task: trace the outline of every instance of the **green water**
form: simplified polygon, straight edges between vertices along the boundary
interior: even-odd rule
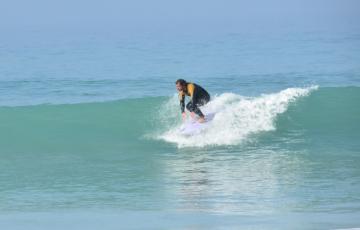
[[[360,214],[359,182],[360,170],[359,140],[360,136],[360,87],[335,87],[318,89],[289,103],[287,109],[273,118],[274,129],[249,133],[242,142],[229,145],[206,145],[202,147],[182,146],[175,142],[168,142],[160,138],[164,131],[176,128],[177,122],[173,124],[160,119],[160,114],[169,104],[178,109],[175,99],[164,97],[120,100],[111,102],[58,105],[44,105],[0,108],[0,157],[0,199],[3,227],[9,226],[18,218],[24,223],[32,219],[37,223],[46,225],[35,213],[44,212],[47,220],[59,221],[54,217],[61,214],[64,225],[92,216],[100,221],[115,223],[125,222],[131,226],[136,226],[136,219],[160,220],[166,216],[173,220],[179,228],[189,226],[205,218],[202,228],[211,228],[212,218],[228,228],[235,227],[240,221],[246,229],[252,226],[278,228],[301,228],[299,221],[307,222],[306,228],[341,227],[357,226],[358,222],[353,217]],[[172,222],[163,221],[154,227],[168,228]],[[285,214],[286,220],[278,219]],[[320,220],[330,224],[321,225]],[[97,226],[89,224],[89,229]],[[261,225],[260,219],[266,222]],[[191,216],[197,216],[196,221]]]

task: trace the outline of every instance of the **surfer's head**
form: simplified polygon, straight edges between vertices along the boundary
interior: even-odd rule
[[[176,87],[178,91],[182,91],[186,89],[187,82],[183,79],[179,79],[174,83],[176,83]]]

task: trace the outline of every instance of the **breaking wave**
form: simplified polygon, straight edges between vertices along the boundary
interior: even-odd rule
[[[302,97],[308,96],[313,91],[318,89],[318,85],[305,88],[289,88],[273,94],[265,94],[258,97],[246,97],[232,93],[225,93],[216,96],[206,105],[201,108],[204,114],[215,113],[215,117],[211,122],[207,129],[199,134],[188,136],[182,135],[179,131],[181,122],[173,123],[174,117],[162,117],[162,121],[168,129],[157,137],[168,142],[175,143],[180,147],[202,147],[210,145],[234,145],[239,144],[246,140],[249,135],[261,132],[275,130],[275,121],[278,115],[284,113],[290,104]],[[166,111],[166,114],[178,114],[178,99],[174,97],[164,104],[161,111]]]

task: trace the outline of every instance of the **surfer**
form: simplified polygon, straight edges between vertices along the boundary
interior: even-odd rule
[[[179,97],[181,110],[183,119],[186,119],[185,106],[185,96],[190,96],[191,98],[190,102],[187,103],[186,107],[189,112],[190,110],[190,114],[192,118],[195,118],[195,114],[199,116],[198,122],[202,123],[205,122],[205,117],[204,115],[198,107],[204,105],[210,101],[210,96],[208,92],[200,86],[194,83],[187,82],[183,79],[178,79],[176,82],[176,87],[179,93]]]

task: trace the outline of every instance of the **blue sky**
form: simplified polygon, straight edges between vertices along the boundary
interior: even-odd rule
[[[220,30],[226,28],[230,30],[238,30],[249,28],[271,29],[284,27],[312,27],[316,28],[327,27],[343,27],[357,25],[360,21],[360,1],[356,0],[254,0],[217,0],[183,0],[179,1],[167,0],[117,0],[61,0],[56,1],[48,0],[1,0],[0,15],[0,28],[79,28],[116,28],[126,30],[134,30],[138,29],[147,30]]]

